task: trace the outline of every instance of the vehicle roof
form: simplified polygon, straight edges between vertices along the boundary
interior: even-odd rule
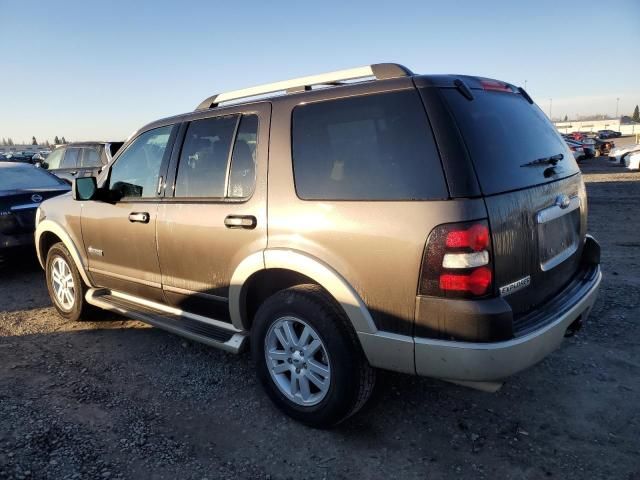
[[[505,81],[485,77],[456,74],[414,74],[409,76],[377,80],[371,80],[351,82],[303,91],[270,94],[256,98],[250,98],[235,102],[226,103],[212,108],[186,112],[163,118],[151,122],[136,130],[128,137],[127,141],[145,131],[170,124],[208,116],[214,112],[222,112],[231,108],[265,102],[275,103],[283,101],[288,101],[292,98],[303,98],[311,94],[322,92],[323,99],[329,99],[333,97],[342,97],[351,92],[355,94],[367,94],[366,90],[378,91],[387,84],[391,88],[403,82],[408,88],[407,78],[414,86],[424,87],[455,88],[456,80],[461,81],[469,88],[474,90],[483,89],[482,81],[500,82],[517,91],[518,87]]]
[[[58,145],[57,144],[56,148],[67,147],[94,146],[99,145],[104,145],[114,143],[122,143],[122,141],[83,141],[81,142],[72,142],[64,144]]]

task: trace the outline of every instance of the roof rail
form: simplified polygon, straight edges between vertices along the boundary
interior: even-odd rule
[[[410,76],[414,74],[407,68],[401,65],[392,63],[382,63],[348,69],[322,74],[303,77],[227,92],[210,96],[199,104],[195,111],[218,107],[220,103],[277,92],[282,91],[293,93],[308,90],[314,85],[339,85],[344,81],[368,78],[372,77],[377,80]]]

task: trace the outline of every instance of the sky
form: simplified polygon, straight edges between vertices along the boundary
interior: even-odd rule
[[[136,129],[156,119],[193,110],[201,100],[215,93],[296,77],[381,62],[398,62],[419,73],[457,73],[493,77],[525,87],[542,109],[556,118],[599,113],[614,115],[619,97],[619,114],[629,114],[640,101],[640,0],[554,1],[376,1],[347,0],[314,2],[294,1],[188,1],[0,0],[0,138],[10,137],[16,142],[35,138],[52,141],[55,135],[71,140],[122,140]]]

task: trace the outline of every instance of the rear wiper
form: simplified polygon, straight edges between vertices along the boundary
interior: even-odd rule
[[[551,165],[555,166],[556,164],[564,158],[564,155],[560,153],[552,156],[540,158],[527,163],[521,165],[521,167],[535,166],[544,165]]]

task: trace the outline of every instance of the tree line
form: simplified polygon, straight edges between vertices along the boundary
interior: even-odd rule
[[[10,137],[5,138],[3,137],[0,142],[1,146],[13,146],[16,144],[12,138]],[[63,135],[61,138],[55,136],[53,143],[53,145],[65,144],[68,142]],[[32,136],[31,145],[40,145],[35,136]],[[52,145],[47,139],[42,145],[44,145],[48,147]],[[27,141],[22,143],[19,143],[19,145],[27,145]]]

